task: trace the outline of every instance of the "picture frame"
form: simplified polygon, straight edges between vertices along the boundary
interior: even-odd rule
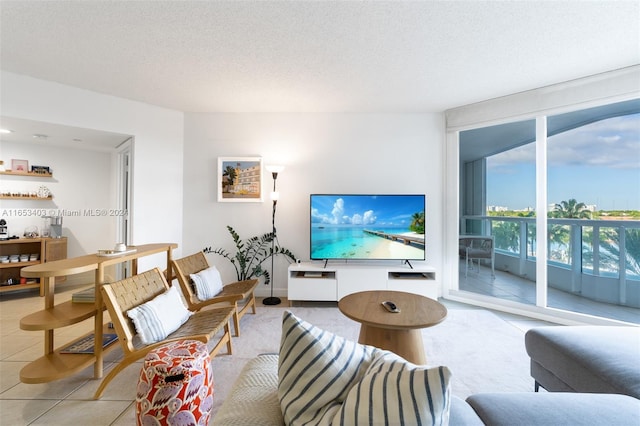
[[[51,170],[49,166],[44,166],[32,165],[31,168],[31,173],[45,175],[51,174]]]
[[[261,157],[218,157],[217,180],[217,186],[218,202],[263,202],[263,166]]]
[[[28,173],[29,169],[28,160],[12,159],[11,162],[11,172]]]

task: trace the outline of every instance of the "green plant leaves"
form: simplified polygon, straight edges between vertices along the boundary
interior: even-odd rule
[[[269,284],[271,278],[269,272],[262,268],[262,263],[273,256],[283,255],[291,261],[295,262],[297,258],[289,249],[272,244],[276,238],[272,232],[242,240],[240,236],[231,226],[226,226],[234,242],[236,250],[235,254],[231,254],[226,250],[222,248],[212,249],[210,246],[203,249],[203,253],[210,253],[219,255],[226,259],[234,266],[238,281],[246,280],[263,276],[265,279],[265,284]]]

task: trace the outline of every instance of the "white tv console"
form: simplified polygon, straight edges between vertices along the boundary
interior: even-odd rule
[[[324,262],[304,262],[290,265],[288,269],[288,301],[338,301],[346,295],[357,292],[371,290],[390,290],[408,292],[425,296],[435,300],[438,296],[438,286],[434,268],[427,266],[423,266],[411,268],[407,265],[394,266],[357,263],[330,263],[324,266]]]

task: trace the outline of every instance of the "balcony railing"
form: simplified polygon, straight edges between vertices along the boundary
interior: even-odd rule
[[[547,222],[548,232],[548,286],[599,301],[640,308],[640,221],[630,220],[608,220],[556,219],[548,218]],[[493,235],[495,240],[496,260],[496,268],[508,271],[535,281],[536,246],[537,242],[535,217],[464,216],[461,222],[461,234]]]

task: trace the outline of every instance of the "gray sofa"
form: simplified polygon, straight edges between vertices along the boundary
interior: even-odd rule
[[[490,393],[473,395],[465,401],[454,396],[451,401],[450,425],[546,425],[588,425],[625,426],[638,424],[640,417],[640,400],[628,396],[611,394],[558,393],[531,393]],[[284,424],[277,392],[278,382],[278,354],[265,354],[250,360],[243,369],[232,389],[215,416],[212,424],[218,426],[280,426]]]
[[[611,393],[628,395],[640,399],[640,327],[604,326],[549,326],[531,329],[525,335],[525,347],[531,359],[531,375],[535,381],[536,390],[540,386],[549,391],[556,392],[568,392]]]

